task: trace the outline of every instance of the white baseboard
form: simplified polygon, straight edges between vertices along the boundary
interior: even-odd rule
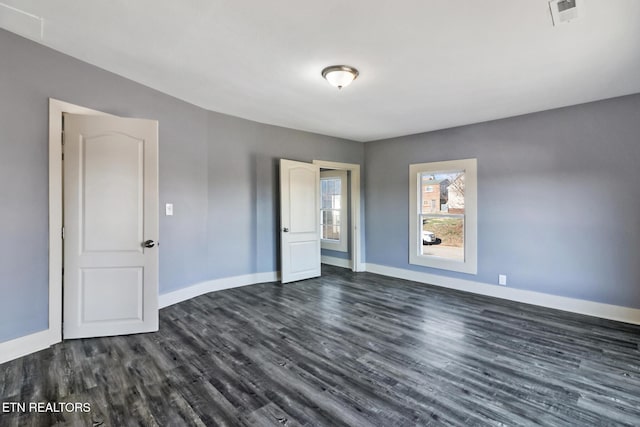
[[[437,275],[381,265],[368,263],[365,271],[377,274],[463,291],[550,308],[633,324],[640,324],[640,309],[626,307],[589,301],[518,289]]]
[[[349,259],[345,259],[329,256],[323,256],[325,255],[321,256],[321,263],[334,266],[351,269],[352,267],[352,261]]]
[[[159,307],[163,308],[210,292],[250,285],[255,284],[275,281],[279,280],[279,272],[264,272],[218,279],[202,282],[191,286],[167,293],[159,295]]]
[[[213,280],[196,284],[188,287],[164,294],[159,296],[159,307],[162,308],[214,291],[279,280],[279,272],[266,272],[232,277]],[[47,348],[61,341],[60,332],[56,333],[50,329],[42,331],[1,343],[0,344],[0,364],[10,361]]]
[[[640,309],[626,307],[541,293],[443,276],[369,263],[362,263],[363,270],[372,273],[483,295],[602,318],[640,325]],[[159,296],[159,307],[163,308],[210,292],[279,280],[279,272],[265,272],[212,280],[200,283],[168,293]],[[47,348],[60,341],[60,334],[50,329],[0,343],[0,364],[4,363]],[[332,257],[322,257],[322,263],[350,268],[350,261]]]
[[[1,343],[0,344],[0,364],[4,363],[35,352],[43,350],[60,341],[52,329],[48,329],[43,331],[38,332]]]

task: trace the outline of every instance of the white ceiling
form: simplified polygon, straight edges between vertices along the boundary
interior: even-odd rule
[[[38,41],[47,46],[202,107],[251,120],[361,141],[374,140],[467,124],[640,92],[640,0],[585,0],[582,19],[553,28],[547,0],[394,0],[328,0],[311,2],[296,0],[191,0],[171,1],[145,0],[0,0],[35,17],[0,6],[0,26]],[[324,66],[344,63],[359,68],[360,76],[352,85],[339,92],[319,75]],[[43,18],[42,40],[38,18]]]

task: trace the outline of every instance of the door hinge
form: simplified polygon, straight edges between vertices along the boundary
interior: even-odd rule
[[[65,235],[65,229],[66,228],[62,227],[61,232],[61,236],[64,241]]]

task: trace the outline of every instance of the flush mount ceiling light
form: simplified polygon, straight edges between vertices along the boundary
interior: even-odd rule
[[[358,77],[359,73],[358,70],[353,67],[348,66],[344,65],[335,65],[324,68],[322,72],[322,76],[332,85],[340,89],[347,86],[354,80]]]

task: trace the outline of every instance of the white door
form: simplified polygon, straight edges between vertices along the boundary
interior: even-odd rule
[[[281,223],[281,255],[282,283],[289,282],[321,276],[320,232],[320,171],[317,165],[281,159],[280,164]]]
[[[103,116],[64,114],[64,265],[63,338],[78,338],[158,331],[158,219],[158,125],[156,121]]]

